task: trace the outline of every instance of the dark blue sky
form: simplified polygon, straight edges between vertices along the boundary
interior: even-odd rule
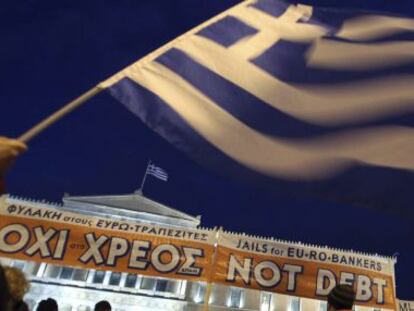
[[[149,177],[144,191],[147,196],[188,213],[203,216],[203,224],[207,226],[223,226],[227,229],[291,240],[388,255],[399,253],[397,268],[397,292],[400,298],[413,299],[412,282],[414,278],[414,221],[376,210],[359,208],[308,199],[244,185],[208,171],[194,163],[147,128],[134,116],[107,94],[103,93],[93,99],[31,142],[27,154],[21,157],[8,177],[8,190],[13,194],[31,198],[59,201],[65,192],[76,195],[132,193],[139,186],[149,158],[169,172],[170,180],[166,183]],[[0,97],[2,111],[0,134],[16,137],[67,102],[119,70],[184,32],[238,2],[226,0],[214,0],[68,1],[32,1],[11,1],[0,9],[0,70],[1,74]],[[304,1],[315,4],[389,11],[414,16],[413,0],[401,1],[395,0],[373,1]]]

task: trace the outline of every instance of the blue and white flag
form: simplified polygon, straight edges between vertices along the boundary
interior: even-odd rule
[[[402,211],[414,211],[414,19],[366,12],[321,9],[309,6],[288,4],[277,0],[248,0],[215,17],[138,61],[100,84],[151,128],[200,163],[237,178],[285,190],[305,192],[341,201]]]
[[[149,164],[146,171],[146,174],[151,175],[155,177],[164,181],[168,181],[168,175],[166,171],[159,167],[154,165],[155,164]]]

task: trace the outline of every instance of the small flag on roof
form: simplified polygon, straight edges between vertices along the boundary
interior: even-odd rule
[[[153,176],[164,181],[168,181],[168,173],[163,169],[162,168],[155,165],[150,162],[147,168],[146,174],[152,175]]]
[[[159,167],[154,164],[153,164],[151,160],[149,160],[144,176],[142,180],[140,188],[136,190],[136,193],[143,194],[143,190],[145,183],[147,175],[151,175],[159,179],[164,181],[168,181],[168,174],[165,170],[160,167]]]

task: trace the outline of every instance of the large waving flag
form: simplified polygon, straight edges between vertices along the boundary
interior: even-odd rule
[[[404,212],[414,211],[414,43],[414,20],[396,16],[380,15],[376,13],[322,9],[308,6],[288,4],[277,0],[248,0],[215,17],[138,61],[102,83],[100,87],[109,88],[110,93],[156,132],[200,163],[235,177],[280,189],[311,193],[333,199]]]

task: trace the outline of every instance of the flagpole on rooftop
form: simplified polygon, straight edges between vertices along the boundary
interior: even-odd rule
[[[91,98],[99,93],[105,89],[99,86],[95,86],[75,99],[71,101],[48,117],[43,120],[39,123],[21,135],[18,139],[19,140],[26,143],[43,131],[55,123],[67,114],[81,105]]]
[[[140,188],[137,191],[136,189],[136,193],[143,194],[143,190],[147,175],[149,166],[151,165],[151,159],[149,159],[144,176],[142,180]]]

